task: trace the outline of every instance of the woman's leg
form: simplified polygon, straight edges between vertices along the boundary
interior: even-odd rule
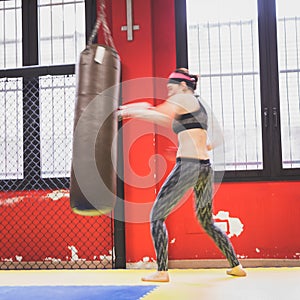
[[[218,247],[225,256],[229,262],[229,263],[232,268],[236,267],[240,265],[232,245],[228,237],[219,227],[215,225],[213,218],[212,209],[212,202],[213,180],[213,169],[209,166],[203,166],[202,171],[196,184],[194,188],[196,199],[196,213],[197,217],[204,229],[214,241]]]
[[[187,164],[181,162],[177,162],[174,168],[168,177],[158,193],[157,198],[152,209],[150,218],[151,224],[151,231],[155,249],[157,256],[158,270],[160,271],[167,270],[167,257],[168,237],[167,230],[165,224],[165,220],[175,207],[180,201],[188,189],[192,187],[195,182],[196,178],[191,173],[194,169],[191,165],[190,169]]]
[[[197,175],[196,169],[191,162],[187,163],[183,163],[180,161],[176,163],[174,168],[159,191],[158,195],[151,212],[151,231],[153,242],[155,248],[157,260],[157,270],[160,272],[166,272],[168,269],[168,235],[165,220],[182,198],[188,189],[194,186],[198,176]],[[160,276],[157,273],[150,277],[142,279],[146,281],[161,281],[156,279]]]

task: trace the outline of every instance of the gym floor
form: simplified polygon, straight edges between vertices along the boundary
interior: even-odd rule
[[[180,300],[207,299],[212,300],[225,299],[277,300],[285,299],[294,300],[300,300],[300,267],[296,267],[246,268],[248,276],[240,278],[230,277],[225,274],[226,269],[170,269],[171,282],[167,283],[146,283],[139,280],[142,276],[154,270],[47,270],[29,271],[25,270],[15,271],[0,271],[0,300],[28,299],[79,300],[104,299],[133,300],[137,299],[150,300],[176,299]]]

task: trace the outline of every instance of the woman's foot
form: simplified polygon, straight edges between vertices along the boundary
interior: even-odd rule
[[[233,276],[243,277],[247,276],[247,274],[243,268],[242,265],[238,265],[238,266],[232,268],[226,271],[227,274]]]
[[[167,271],[158,271],[156,272],[151,274],[147,276],[142,277],[142,281],[153,282],[169,282],[169,275]]]

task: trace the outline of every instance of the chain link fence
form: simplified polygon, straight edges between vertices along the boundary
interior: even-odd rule
[[[92,268],[113,268],[115,264],[114,237],[113,232],[113,218],[109,215],[97,217],[85,217],[74,214],[70,209],[69,198],[69,174],[71,167],[73,122],[76,80],[74,73],[62,75],[58,74],[47,75],[48,71],[42,68],[29,69],[26,74],[23,69],[6,72],[1,71],[0,86],[0,216],[0,269],[49,269]],[[65,74],[69,66],[63,66]]]

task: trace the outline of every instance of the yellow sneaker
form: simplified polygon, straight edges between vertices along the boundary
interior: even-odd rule
[[[247,276],[247,274],[245,270],[243,269],[242,265],[238,265],[238,266],[232,268],[226,271],[227,275],[235,276],[239,277],[243,277]]]
[[[142,281],[149,282],[169,282],[170,280],[169,275],[167,271],[158,271],[156,272],[151,274],[147,276],[142,277]]]

